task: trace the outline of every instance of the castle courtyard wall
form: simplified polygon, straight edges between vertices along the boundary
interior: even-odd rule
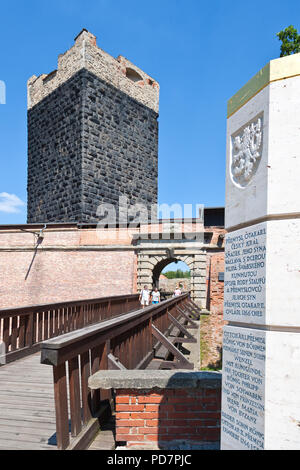
[[[110,244],[108,239],[97,243],[97,236],[94,230],[79,230],[75,228],[68,229],[47,229],[44,233],[44,240],[37,246],[37,236],[29,231],[0,231],[0,267],[1,271],[0,294],[0,308],[10,308],[14,307],[102,297],[115,295],[130,294],[136,292],[136,257],[134,251],[126,239],[114,245]]]

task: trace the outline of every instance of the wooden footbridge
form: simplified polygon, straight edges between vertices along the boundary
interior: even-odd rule
[[[11,309],[0,310],[0,338],[3,347],[0,356],[0,440],[0,450],[42,449],[46,450],[69,449],[86,449],[110,414],[113,401],[112,391],[102,390],[91,391],[88,387],[88,377],[101,369],[160,369],[180,368],[192,369],[193,365],[182,352],[182,343],[197,342],[190,331],[199,327],[193,319],[199,318],[200,309],[190,300],[189,293],[163,301],[159,304],[140,309],[137,295],[120,296]]]

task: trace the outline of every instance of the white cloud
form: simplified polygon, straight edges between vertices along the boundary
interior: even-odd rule
[[[20,207],[24,206],[25,204],[21,199],[14,194],[10,194],[5,192],[1,192],[3,193],[0,193],[0,212],[11,213],[17,213],[21,212]]]
[[[5,81],[4,83],[1,79],[0,82],[0,104],[6,104],[6,90]]]

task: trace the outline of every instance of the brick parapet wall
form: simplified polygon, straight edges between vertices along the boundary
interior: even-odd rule
[[[217,252],[207,252],[207,302],[206,307],[210,312],[209,316],[202,317],[201,324],[201,368],[220,368],[222,359],[222,349],[223,327],[226,323],[223,319],[224,281],[219,281],[219,273],[224,271],[224,250]]]
[[[140,444],[144,445],[153,442],[163,446],[172,441],[184,441],[186,446],[189,442],[192,447],[198,445],[218,443],[220,439],[220,420],[221,400],[220,389],[202,389],[194,388],[185,390],[179,389],[164,389],[148,390],[120,389],[116,391],[116,441],[126,441],[127,446]]]
[[[221,389],[222,374],[216,372],[190,371],[180,369],[172,370],[129,370],[101,370],[89,377],[88,384],[90,390],[107,389],[114,389],[116,394],[116,441],[120,443],[125,441],[129,447],[139,444],[144,446],[152,442],[161,448],[172,449],[201,448],[205,449],[218,448],[220,437]]]

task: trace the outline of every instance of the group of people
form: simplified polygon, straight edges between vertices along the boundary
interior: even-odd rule
[[[143,308],[151,303],[154,304],[158,304],[160,301],[160,293],[157,287],[156,286],[152,292],[151,293],[146,284],[140,293],[139,300]],[[174,291],[173,296],[178,296],[182,294],[181,290],[179,285],[177,285]]]

